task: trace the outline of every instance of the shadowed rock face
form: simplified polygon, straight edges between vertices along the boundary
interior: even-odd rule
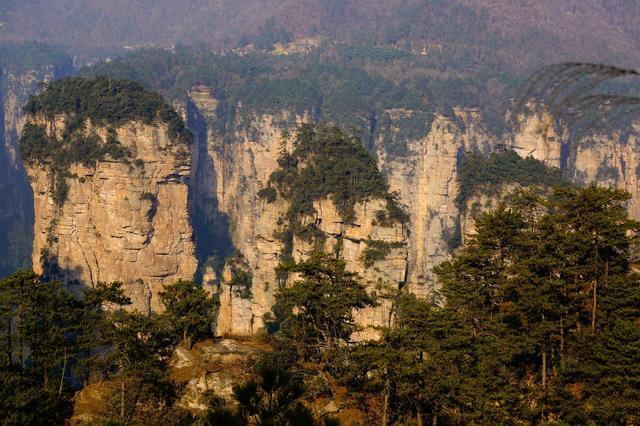
[[[37,161],[24,163],[34,194],[35,216],[33,258],[34,269],[37,273],[62,277],[72,290],[79,291],[82,286],[92,286],[99,282],[123,281],[133,302],[133,308],[143,311],[162,309],[158,294],[164,284],[172,283],[180,279],[192,279],[197,267],[188,208],[188,177],[190,173],[190,158],[188,147],[171,139],[164,124],[147,124],[131,121],[115,129],[117,141],[132,154],[130,158],[115,160],[108,156],[91,166],[76,163],[72,165],[65,180],[68,187],[66,198],[63,203],[56,202],[54,195],[55,176],[51,166]],[[61,134],[69,117],[58,115],[54,120],[32,116],[28,117],[29,122],[46,127],[48,135]],[[108,136],[108,129],[86,122],[85,131],[97,134],[104,141]]]
[[[41,64],[27,70],[13,70],[0,67],[0,149],[0,276],[8,275],[18,268],[29,268],[31,264],[31,250],[33,222],[33,206],[31,190],[20,160],[18,142],[25,120],[22,108],[30,95],[38,91],[40,82],[49,82],[71,72],[70,64],[52,62]]]

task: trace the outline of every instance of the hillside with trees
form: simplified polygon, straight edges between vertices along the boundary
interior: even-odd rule
[[[338,0],[315,2],[306,0],[229,2],[224,0],[152,1],[96,0],[84,1],[74,0],[36,1],[6,0],[0,13],[0,40],[31,39],[67,46],[77,50],[106,49],[151,46],[166,47],[197,42],[211,43],[220,48],[238,47],[251,40],[258,46],[268,46],[271,42],[317,36],[343,42],[372,42],[376,44],[410,46],[417,51],[432,50],[440,61],[456,61],[468,57],[468,65],[495,63],[522,70],[562,59],[620,60],[625,65],[636,65],[640,56],[637,42],[640,34],[635,23],[639,10],[635,1],[575,0],[559,2],[551,0],[515,2],[500,0],[471,1],[467,0],[398,0],[386,1]]]
[[[98,382],[110,402],[96,413],[103,421],[118,424],[161,424],[300,425],[340,425],[338,417],[319,415],[314,401],[340,400],[346,412],[357,412],[360,420],[380,424],[636,424],[640,418],[640,376],[637,363],[640,346],[640,279],[629,261],[640,225],[627,217],[623,204],[629,196],[623,191],[591,186],[579,189],[557,188],[545,198],[532,189],[515,191],[507,202],[477,218],[477,231],[453,259],[435,268],[441,287],[441,304],[433,304],[403,291],[368,294],[363,279],[331,255],[318,253],[289,266],[297,278],[279,290],[266,337],[269,349],[255,357],[246,379],[233,385],[232,402],[209,394],[206,410],[193,414],[177,403],[183,388],[171,380],[170,354],[179,344],[183,349],[211,336],[209,325],[217,303],[193,282],[180,282],[166,286],[161,298],[167,309],[163,314],[144,315],[125,309],[130,302],[119,283],[103,284],[87,291],[81,301],[67,295],[58,282],[45,282],[26,270],[0,281],[1,408],[6,424],[50,422],[61,423],[70,416],[73,391]],[[353,310],[374,305],[385,298],[393,303],[393,317],[378,341],[355,343],[350,336],[358,329]]]

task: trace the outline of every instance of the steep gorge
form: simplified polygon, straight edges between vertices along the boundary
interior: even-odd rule
[[[0,276],[8,275],[18,268],[28,268],[30,263],[32,239],[33,207],[31,190],[20,158],[18,145],[20,135],[25,122],[25,117],[22,110],[30,95],[38,91],[41,82],[47,83],[71,73],[71,64],[66,58],[53,55],[43,55],[44,57],[28,66],[20,64],[6,52],[2,52],[0,64],[0,140],[2,144],[0,151]],[[25,48],[20,54],[29,55]]]

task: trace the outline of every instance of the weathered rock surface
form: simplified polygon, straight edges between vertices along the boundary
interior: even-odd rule
[[[426,116],[421,112],[402,110],[387,111],[388,131],[393,139],[389,141],[378,138],[376,146],[380,166],[387,174],[391,190],[399,193],[402,203],[406,205],[410,216],[410,224],[408,282],[412,291],[425,298],[434,294],[435,286],[432,268],[443,261],[449,258],[451,250],[447,241],[455,235],[459,213],[455,202],[458,194],[457,174],[465,151],[487,152],[493,141],[483,126],[478,111],[474,109],[466,110],[457,110],[457,117],[461,123],[440,115],[431,118]],[[426,120],[425,133],[416,135],[405,141],[395,139],[403,132],[402,123],[409,118]],[[389,146],[407,143],[407,151],[396,156],[389,152]]]
[[[208,409],[205,398],[207,391],[211,391],[217,396],[222,398],[229,404],[235,403],[233,396],[233,385],[244,382],[250,378],[251,368],[260,350],[269,350],[268,346],[253,342],[245,342],[227,339],[200,342],[191,349],[181,346],[177,347],[170,361],[171,373],[171,378],[179,383],[187,383],[177,405],[194,412],[202,412]]]
[[[237,403],[233,395],[233,385],[243,383],[255,378],[253,368],[261,352],[272,350],[268,345],[254,341],[225,339],[200,341],[189,350],[180,344],[175,350],[169,362],[170,379],[185,387],[181,388],[174,408],[182,408],[197,416],[208,410],[207,397],[213,395],[224,400],[226,407],[233,408]],[[374,406],[370,412],[362,412],[362,401],[353,399],[347,388],[338,385],[331,376],[311,365],[307,365],[302,376],[311,399],[304,402],[313,410],[317,417],[329,416],[337,418],[344,424],[352,424],[356,421],[371,420],[380,414],[375,411],[380,407]],[[96,424],[111,414],[113,395],[119,393],[119,380],[110,381],[106,380],[90,384],[75,394],[73,415],[70,421],[72,425]]]
[[[54,173],[49,165],[38,163],[25,164],[34,194],[35,217],[33,258],[34,270],[39,274],[52,272],[46,270],[43,261],[52,261],[67,284],[73,289],[83,286],[93,286],[100,282],[123,281],[133,302],[133,308],[143,311],[161,309],[158,293],[164,284],[193,277],[197,267],[188,208],[188,189],[187,182],[190,172],[190,156],[186,147],[178,145],[169,137],[165,124],[150,125],[137,122],[131,122],[116,129],[116,139],[133,153],[134,158],[126,160],[103,160],[90,167],[80,164],[74,164],[66,181],[68,192],[66,199],[60,206],[54,199]],[[46,125],[49,134],[59,133],[64,127],[67,117],[59,116],[52,121],[34,117],[29,118],[35,123]],[[105,140],[107,128],[85,125]]]
[[[237,123],[232,134],[221,134],[216,113],[217,101],[207,88],[199,88],[190,93],[189,127],[195,132],[197,144],[194,165],[194,208],[206,219],[195,219],[214,227],[228,228],[228,238],[252,275],[250,294],[240,292],[231,285],[233,274],[227,267],[218,283],[221,304],[217,324],[217,332],[222,335],[253,335],[263,328],[263,319],[273,305],[278,284],[275,269],[280,262],[282,243],[275,235],[283,229],[280,219],[289,207],[281,198],[270,204],[258,197],[258,191],[266,186],[270,176],[278,167],[277,161],[282,149],[291,149],[293,137],[288,131],[298,123],[308,121],[310,117],[286,113],[268,115],[252,116],[250,122]],[[317,215],[311,219],[326,236],[326,249],[331,253],[339,237],[343,240],[342,256],[350,270],[357,272],[372,283],[381,280],[397,287],[406,280],[406,251],[405,247],[393,249],[388,257],[371,268],[365,268],[359,260],[368,239],[404,244],[406,235],[400,225],[387,227],[373,225],[376,211],[383,209],[384,200],[374,200],[356,205],[356,219],[350,224],[343,223],[331,202],[327,200],[316,205]],[[365,326],[380,325],[388,321],[388,308],[382,307],[357,313],[360,322]],[[304,258],[311,251],[304,242],[295,241],[293,253],[296,259]],[[217,235],[223,234],[226,229],[220,229]],[[361,337],[371,336],[365,332]]]

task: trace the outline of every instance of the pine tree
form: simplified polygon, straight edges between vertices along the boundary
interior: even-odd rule
[[[359,329],[353,318],[354,309],[360,309],[374,305],[374,300],[367,292],[364,284],[358,274],[346,271],[344,262],[324,253],[314,253],[310,258],[292,266],[289,271],[299,274],[300,279],[291,285],[280,288],[276,296],[276,303],[273,309],[275,316],[274,324],[280,328],[280,336],[296,342],[307,358],[324,359],[328,351],[350,341],[351,334]]]
[[[165,308],[164,315],[169,323],[175,327],[183,342],[189,349],[193,342],[204,337],[211,335],[211,325],[213,318],[213,311],[218,303],[214,298],[206,294],[202,287],[191,281],[181,280],[173,284],[166,285],[160,295],[161,300]]]

